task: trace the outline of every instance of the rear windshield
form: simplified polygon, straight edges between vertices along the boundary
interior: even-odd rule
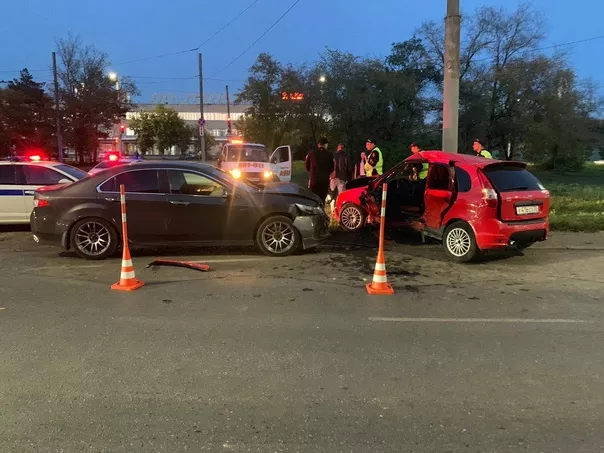
[[[225,151],[225,161],[230,162],[268,162],[268,155],[265,147],[259,146],[252,146],[244,145],[240,146],[234,145],[228,145]]]
[[[54,167],[65,173],[77,179],[82,179],[87,176],[87,173],[77,168],[76,168],[69,165],[61,164]]]
[[[510,165],[511,166],[506,166],[486,167],[483,171],[490,180],[494,187],[499,192],[526,191],[538,191],[544,189],[544,188],[536,177],[524,168]]]

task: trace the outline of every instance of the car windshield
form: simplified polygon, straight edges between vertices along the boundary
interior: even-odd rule
[[[62,172],[67,174],[78,180],[82,179],[87,176],[87,173],[75,167],[73,167],[69,165],[62,164],[54,167]]]
[[[225,161],[230,162],[268,162],[268,154],[264,146],[248,145],[227,145],[225,155]]]

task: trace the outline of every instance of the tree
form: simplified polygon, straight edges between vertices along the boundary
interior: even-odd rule
[[[113,127],[132,109],[131,96],[139,94],[135,84],[129,79],[125,77],[120,78],[120,90],[115,91],[115,84],[108,76],[110,65],[106,54],[99,51],[93,46],[84,46],[80,38],[70,34],[67,38],[58,40],[56,44],[60,64],[58,71],[60,86],[61,107],[64,120],[64,137],[66,145],[74,148],[80,162],[90,159],[95,160],[99,138],[108,136],[107,131]]]
[[[56,143],[53,139],[55,132],[53,101],[44,88],[44,83],[36,82],[26,68],[20,72],[19,78],[9,81],[6,89],[0,90],[0,124],[2,128],[0,132],[0,142],[4,142],[6,150],[13,149],[19,153],[34,148],[40,148],[46,150],[54,150]]]
[[[162,156],[168,148],[176,147],[182,154],[186,153],[192,143],[193,137],[197,131],[194,127],[188,126],[184,120],[180,118],[175,110],[159,105],[153,112],[139,112],[136,117],[130,121],[130,126],[135,132],[137,136],[137,143],[143,154],[156,147]]]
[[[154,118],[155,120],[154,112],[141,111],[133,118],[129,121],[129,126],[136,134],[136,141],[140,150],[142,155],[145,155],[149,150],[153,150],[156,144],[155,127]]]

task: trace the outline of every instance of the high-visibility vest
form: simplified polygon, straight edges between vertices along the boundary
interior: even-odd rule
[[[379,157],[378,156],[378,161],[375,166],[370,165],[369,160],[369,155],[365,166],[365,171],[366,175],[373,175],[373,169],[375,169],[378,175],[382,175],[383,171],[383,158],[381,150],[377,147],[376,147],[371,151],[370,156],[372,152],[377,152]]]
[[[491,159],[493,158],[491,153],[485,149],[483,149],[478,155],[485,158]]]
[[[423,165],[422,163],[422,168],[418,175],[419,179],[424,179],[427,177],[428,173],[429,164],[425,163]]]

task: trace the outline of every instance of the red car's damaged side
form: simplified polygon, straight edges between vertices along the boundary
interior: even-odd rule
[[[427,236],[442,241],[446,252],[452,259],[462,262],[468,261],[475,257],[477,252],[508,247],[526,248],[535,242],[545,240],[549,233],[550,194],[526,168],[526,164],[519,162],[499,161],[480,157],[434,151],[425,151],[410,157],[378,178],[351,181],[337,199],[334,215],[345,230],[352,231],[359,230],[367,224],[379,223],[382,183],[388,182],[388,193],[386,213],[387,227],[393,229],[411,228]],[[424,164],[428,164],[428,175],[424,180],[413,178]]]

